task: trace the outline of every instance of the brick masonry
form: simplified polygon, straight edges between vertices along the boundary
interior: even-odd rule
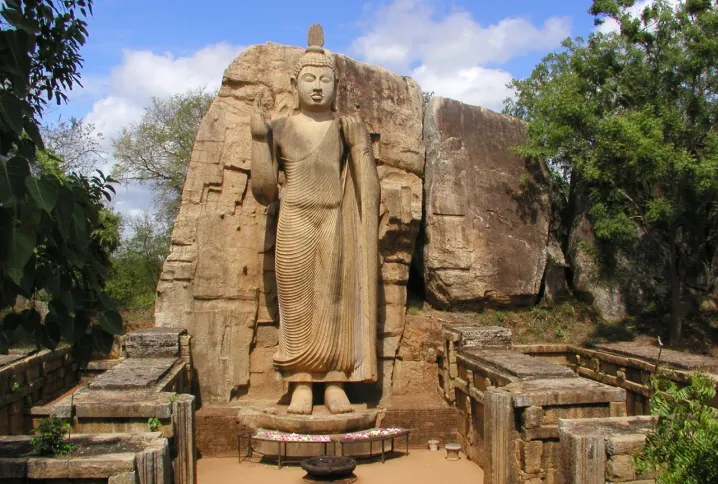
[[[238,411],[237,407],[205,405],[195,413],[196,444],[199,458],[206,457],[224,457],[237,456],[238,443],[237,436],[240,432],[246,432],[247,428],[240,428],[237,417]]]
[[[443,444],[449,442],[456,442],[457,434],[457,411],[455,407],[443,407],[445,408],[412,409],[408,408],[396,409],[387,409],[382,425],[383,428],[398,427],[411,430],[409,445],[413,448],[426,448],[428,439],[438,439]]]
[[[246,432],[250,429],[239,426],[237,417],[238,413],[237,407],[204,405],[195,415],[196,441],[199,457],[237,457],[238,442],[237,435],[242,432]],[[426,447],[428,439],[438,439],[443,443],[456,441],[456,409],[451,407],[441,407],[437,408],[413,408],[387,409],[381,426],[385,428],[392,427],[399,427],[411,430],[410,441],[410,447],[415,448]]]

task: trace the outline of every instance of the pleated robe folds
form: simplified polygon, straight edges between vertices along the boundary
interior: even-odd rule
[[[281,199],[275,249],[275,266],[280,314],[279,351],[274,357],[274,364],[286,380],[306,382],[377,381],[376,351],[376,332],[378,269],[378,182],[374,176],[367,184],[356,179],[369,169],[376,171],[372,155],[362,156],[356,162],[366,164],[356,171],[350,168],[349,151],[343,141],[339,121],[334,120],[318,147],[302,159],[293,160],[282,157],[281,162],[285,175],[285,184]],[[294,129],[289,119],[283,126],[283,130]],[[368,193],[361,193],[362,186]]]

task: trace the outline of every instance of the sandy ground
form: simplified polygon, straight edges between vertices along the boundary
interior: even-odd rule
[[[443,449],[437,452],[421,449],[411,450],[409,456],[402,456],[389,459],[383,464],[379,461],[375,462],[359,463],[355,471],[358,478],[356,484],[439,484],[447,483],[458,484],[483,484],[483,471],[479,466],[467,460],[463,454],[460,461],[447,461],[445,457],[446,453]],[[275,465],[246,462],[238,463],[236,458],[203,458],[198,461],[198,484],[242,484],[246,483],[277,484],[303,484],[304,471],[298,465],[294,465],[277,469]]]

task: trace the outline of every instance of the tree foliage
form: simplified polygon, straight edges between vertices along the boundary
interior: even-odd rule
[[[112,274],[107,286],[108,293],[121,308],[140,310],[150,308],[154,303],[156,288],[164,260],[169,250],[169,230],[161,221],[154,218],[148,213],[129,219],[129,234],[113,257],[113,263]]]
[[[89,175],[102,164],[104,153],[102,147],[102,134],[96,131],[94,124],[84,122],[75,118],[71,118],[67,121],[61,120],[54,124],[44,125],[41,129],[41,133],[45,147],[44,151],[38,154],[38,160],[43,169],[58,174],[74,172]]]
[[[671,340],[681,336],[680,302],[684,292],[686,278],[711,266],[718,233],[716,202],[718,190],[718,11],[711,0],[686,0],[673,9],[665,0],[658,0],[645,8],[638,18],[632,17],[628,10],[635,2],[631,0],[594,0],[590,10],[597,24],[612,18],[621,27],[617,33],[594,33],[587,39],[565,40],[563,51],[546,56],[527,79],[512,81],[517,97],[508,101],[505,112],[529,121],[530,141],[519,150],[524,156],[549,160],[550,166],[571,182],[572,196],[586,197],[596,237],[614,247],[629,247],[649,238],[659,250],[654,256],[671,288]]]
[[[133,180],[153,185],[158,190],[157,195],[162,206],[160,211],[167,221],[174,221],[179,207],[179,203],[195,139],[202,119],[209,108],[214,95],[199,89],[165,99],[153,98],[150,106],[146,108],[140,121],[125,128],[117,138],[113,139],[114,155],[116,162],[114,175],[121,179]]]
[[[662,484],[701,484],[718,482],[718,411],[710,405],[716,394],[716,381],[705,373],[691,375],[689,385],[681,389],[672,381],[659,375],[652,378],[651,385],[654,394],[650,401],[651,414],[659,418],[656,429],[647,436],[645,447],[637,461],[639,471],[657,470],[659,475],[655,482]]]
[[[38,122],[48,101],[54,99],[58,104],[67,100],[64,91],[79,82],[79,69],[82,61],[78,51],[85,41],[87,33],[85,18],[91,12],[92,0],[6,0],[0,8],[0,190],[0,309],[12,308],[18,295],[33,300],[39,296],[48,301],[49,313],[43,318],[33,305],[20,313],[8,312],[0,324],[0,352],[6,352],[9,342],[33,333],[38,344],[53,348],[62,338],[71,343],[107,350],[112,342],[112,335],[122,331],[122,320],[103,290],[112,251],[116,246],[117,236],[111,234],[113,218],[104,211],[104,201],[109,201],[113,193],[112,180],[99,173],[95,177],[75,174],[59,175],[41,168],[36,153],[44,148]]]

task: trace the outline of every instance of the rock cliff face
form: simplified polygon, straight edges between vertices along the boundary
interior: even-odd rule
[[[626,319],[628,315],[623,292],[619,281],[621,277],[626,278],[630,276],[625,269],[622,259],[618,264],[616,273],[611,277],[602,275],[597,260],[596,242],[590,222],[585,213],[576,217],[569,238],[568,253],[573,271],[572,285],[575,295],[592,305],[598,316],[609,322],[616,322]]]
[[[204,402],[225,402],[245,395],[258,398],[279,398],[284,392],[284,384],[271,366],[278,341],[278,323],[273,251],[278,205],[263,207],[256,202],[251,193],[249,114],[255,98],[266,91],[265,106],[274,118],[291,114],[294,104],[288,79],[303,49],[267,44],[248,48],[226,69],[220,91],[200,126],[187,175],[180,211],[172,235],[172,247],[161,274],[155,310],[155,326],[186,328],[192,336],[193,358]],[[380,378],[383,385],[390,385],[398,345],[404,328],[407,283],[410,264],[422,216],[422,177],[425,157],[422,136],[422,92],[413,80],[336,54],[339,79],[337,115],[360,113],[370,132],[382,187],[379,234],[380,268],[378,343]]]
[[[532,304],[539,292],[546,263],[549,222],[547,203],[541,194],[533,195],[527,183],[531,176],[523,159],[507,150],[526,141],[524,125],[518,120],[478,107],[443,98],[433,98],[425,108],[424,135],[426,150],[426,164],[424,181],[425,243],[423,250],[423,272],[427,299],[435,306],[444,308],[478,306],[488,303],[499,305]]]

